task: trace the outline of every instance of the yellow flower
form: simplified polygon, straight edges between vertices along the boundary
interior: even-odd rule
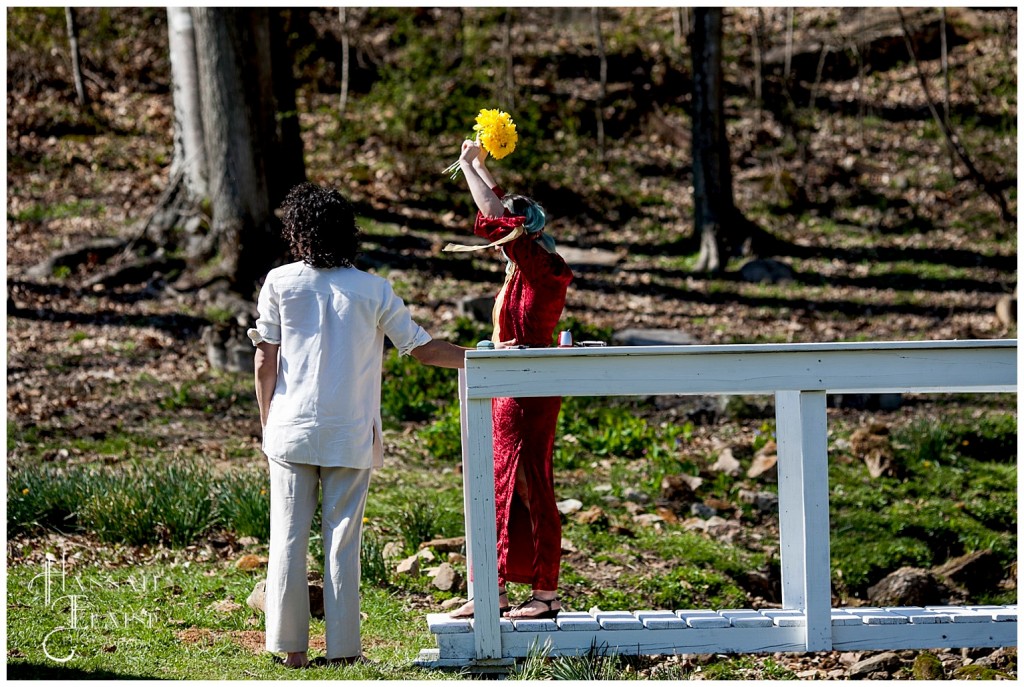
[[[518,138],[516,127],[510,115],[497,109],[485,109],[480,110],[476,118],[473,129],[479,142],[489,155],[496,159],[501,159],[514,151]],[[460,172],[460,165],[458,160],[446,168],[444,172],[454,180]]]
[[[22,491],[23,496],[24,495],[26,495],[30,492],[29,488],[24,488]]]
[[[509,114],[496,109],[482,109],[476,119],[474,130],[477,134],[481,144],[494,159],[501,159],[514,151],[518,138],[516,127]]]
[[[368,517],[364,517],[363,520],[363,524],[367,524],[369,523],[369,519]]]
[[[260,493],[260,495],[266,495],[267,491],[265,488],[261,488]]]

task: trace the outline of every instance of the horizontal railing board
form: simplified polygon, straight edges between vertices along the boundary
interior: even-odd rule
[[[833,651],[962,648],[976,648],[1017,646],[1017,622],[990,622],[985,624],[971,623],[919,624],[911,623],[900,625],[856,625],[832,626]]]
[[[555,396],[598,396],[680,394],[768,394],[788,390],[836,393],[879,393],[1016,392],[1016,340],[983,341],[847,342],[828,344],[783,344],[517,349],[490,351],[469,350],[466,355],[467,398]]]

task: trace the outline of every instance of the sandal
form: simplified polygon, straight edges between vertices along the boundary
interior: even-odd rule
[[[542,599],[532,595],[530,598],[516,606],[514,610],[519,610],[524,608],[532,602],[537,602],[548,607],[546,610],[534,615],[507,616],[513,620],[536,619],[555,619],[561,610],[561,606],[558,608],[553,608],[553,603],[560,600],[557,596],[548,600]]]
[[[309,665],[313,667],[339,666],[344,666],[356,664],[373,664],[370,660],[361,655],[349,657],[340,657],[328,659],[326,656],[321,656],[311,660]]]

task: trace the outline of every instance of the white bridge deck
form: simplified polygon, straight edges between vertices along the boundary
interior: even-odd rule
[[[552,656],[597,652],[627,654],[804,652],[834,650],[1017,646],[1017,606],[831,608],[826,393],[919,393],[1016,392],[1016,340],[980,341],[860,342],[854,343],[623,347],[468,351],[460,382],[467,543],[472,579],[469,592],[476,600],[476,620],[453,620],[445,614],[428,614],[428,626],[439,646],[422,652],[416,663],[432,667],[501,665],[542,647]],[[498,614],[491,405],[493,397],[652,395],[775,394],[778,455],[782,609],[755,609],[666,611],[564,612],[555,620],[507,620]]]
[[[729,610],[661,610],[596,612],[563,612],[554,620],[511,620],[503,618],[499,621],[503,659],[524,658],[532,651],[545,647],[549,656],[566,656],[586,654],[661,655],[715,653],[764,653],[805,651],[806,617],[800,611],[781,609],[737,609]],[[884,649],[893,647],[925,649],[940,646],[975,647],[1015,646],[1017,633],[1017,605],[1009,606],[922,607],[856,607],[831,609],[832,649],[842,651]],[[428,614],[428,629],[437,636],[438,650],[424,652],[420,660],[440,667],[465,665],[474,651],[474,620],[452,619],[447,614]]]

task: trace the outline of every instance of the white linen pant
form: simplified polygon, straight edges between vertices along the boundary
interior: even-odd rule
[[[266,622],[266,649],[271,652],[304,652],[308,650],[310,612],[307,575],[307,560],[310,529],[317,503],[318,487],[322,488],[322,532],[324,552],[324,595],[326,654],[327,659],[353,657],[361,655],[360,626],[360,550],[362,523],[371,470],[283,462],[270,459],[269,463],[270,479],[270,541],[265,610]]]

